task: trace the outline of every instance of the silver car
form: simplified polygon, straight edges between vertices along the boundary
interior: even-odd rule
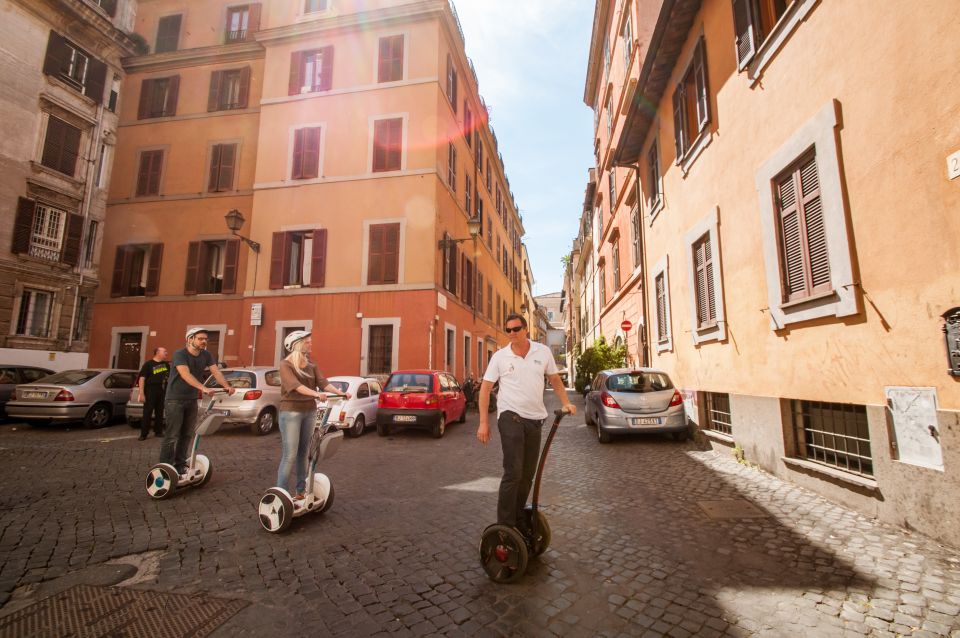
[[[247,425],[252,433],[265,436],[276,427],[280,401],[280,376],[277,368],[264,366],[256,366],[245,368],[224,368],[222,372],[228,383],[238,391],[231,396],[224,396],[217,404],[217,409],[227,410],[229,414],[224,421],[224,425],[237,424]],[[143,405],[138,396],[139,390],[135,387],[130,394],[130,401],[127,407],[127,422],[131,427],[139,428],[142,420],[143,412]],[[220,387],[211,375],[204,384],[209,387]]]
[[[86,428],[96,428],[108,425],[115,416],[123,416],[130,391],[137,377],[137,371],[111,369],[79,369],[63,371],[46,377],[34,382],[17,386],[15,399],[8,402],[6,408],[8,416],[13,419],[21,419],[28,422],[65,421],[82,421]]]
[[[352,376],[334,376],[327,380],[341,392],[347,392],[351,393],[351,398],[341,403],[340,412],[331,416],[337,421],[337,427],[346,431],[347,436],[356,437],[362,435],[366,427],[376,424],[379,394],[382,390],[381,386],[377,379]]]
[[[33,382],[55,373],[51,370],[33,366],[17,365],[13,365],[0,365],[0,419],[5,419],[5,404],[12,398],[14,398],[15,385]]]
[[[682,395],[674,386],[667,374],[660,370],[648,368],[632,369],[631,368],[604,370],[597,374],[586,396],[585,405],[585,420],[587,424],[596,426],[598,439],[601,443],[609,443],[613,434],[641,433],[671,433],[677,441],[689,437],[689,425],[685,414]]]

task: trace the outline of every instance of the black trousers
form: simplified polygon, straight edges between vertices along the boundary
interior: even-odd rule
[[[497,511],[497,523],[516,527],[522,519],[521,514],[525,506],[533,482],[539,456],[543,421],[523,418],[510,411],[505,411],[498,417],[498,426],[503,454],[503,465],[504,473],[500,484]]]
[[[149,386],[145,386],[144,391],[144,395],[143,413],[141,423],[141,435],[145,436],[149,433],[152,423],[155,433],[159,436],[163,434],[164,426],[164,398],[165,392],[163,387],[153,388]]]

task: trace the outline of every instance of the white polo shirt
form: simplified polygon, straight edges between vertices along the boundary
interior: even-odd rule
[[[523,418],[534,419],[545,419],[548,415],[543,399],[545,384],[545,375],[557,374],[558,370],[551,349],[537,342],[530,341],[530,348],[525,358],[515,354],[509,345],[497,351],[491,358],[483,377],[483,381],[500,382],[497,398],[498,416],[505,411],[512,411]]]

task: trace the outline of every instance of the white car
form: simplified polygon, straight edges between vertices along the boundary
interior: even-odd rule
[[[363,434],[366,427],[376,423],[379,395],[382,390],[380,383],[376,379],[353,376],[333,376],[327,380],[341,392],[347,392],[351,394],[351,398],[341,404],[339,415],[334,414],[330,417],[336,421],[338,427],[346,431],[347,436],[358,437]]]

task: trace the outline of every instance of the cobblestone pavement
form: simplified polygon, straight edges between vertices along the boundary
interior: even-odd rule
[[[493,520],[500,460],[498,439],[485,448],[475,441],[476,412],[463,425],[451,425],[441,440],[413,430],[381,438],[371,429],[361,438],[347,440],[323,468],[336,485],[336,501],[329,513],[298,518],[285,536],[262,532],[255,516],[259,495],[272,483],[279,457],[279,435],[257,438],[242,429],[220,431],[201,446],[215,464],[211,483],[160,502],[149,500],[141,484],[157,456],[160,439],[136,440],[136,432],[121,424],[97,431],[0,425],[0,616],[80,582],[241,599],[251,603],[216,632],[216,636],[295,635],[668,636],[960,636],[960,553],[915,534],[882,525],[718,453],[653,435],[601,445],[579,415],[563,422],[545,472],[542,500],[554,534],[551,546],[516,586],[488,582],[477,560],[478,533]],[[753,518],[711,518],[699,502],[739,500],[751,501],[763,514]]]

